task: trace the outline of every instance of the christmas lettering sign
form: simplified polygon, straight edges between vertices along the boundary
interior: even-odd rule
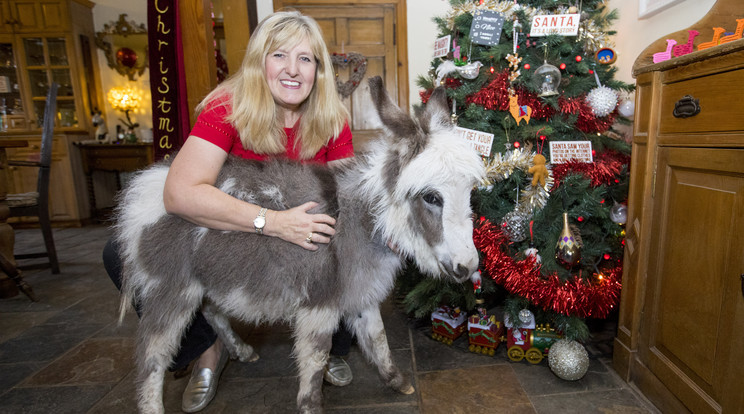
[[[444,57],[450,52],[451,34],[446,36],[442,37],[435,40],[433,57]]]
[[[559,15],[537,15],[533,17],[531,27],[530,36],[534,37],[541,36],[545,36],[554,34],[564,36],[573,36],[577,35],[579,26],[580,18],[580,14],[561,14]]]
[[[560,164],[572,161],[576,161],[586,163],[593,163],[592,150],[592,146],[590,141],[550,141],[550,148],[551,164]]]
[[[502,13],[491,11],[481,11],[476,13],[471,24],[470,37],[472,42],[478,44],[490,46],[495,45],[499,43],[501,33],[505,17]]]
[[[489,157],[491,153],[491,149],[493,142],[494,134],[487,133],[480,131],[457,127],[456,130],[462,138],[469,142],[472,148],[476,150],[481,155],[485,157]]]

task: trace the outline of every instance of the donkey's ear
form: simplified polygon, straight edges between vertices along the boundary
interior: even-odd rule
[[[449,108],[447,102],[447,97],[445,89],[442,87],[437,87],[433,92],[426,104],[426,109],[421,118],[421,124],[428,127],[429,131],[434,131],[446,127],[446,128],[450,127],[452,123],[449,113]]]
[[[396,135],[404,137],[412,136],[416,134],[416,125],[407,113],[402,110],[391,100],[384,87],[380,76],[376,76],[369,79],[370,93],[374,104],[384,127],[388,129]]]

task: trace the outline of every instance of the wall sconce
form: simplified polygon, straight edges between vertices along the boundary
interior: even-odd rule
[[[127,141],[136,142],[137,138],[133,130],[140,125],[132,121],[130,113],[139,108],[142,97],[142,92],[130,86],[124,86],[122,87],[115,87],[110,89],[107,96],[108,101],[115,110],[124,112],[126,120],[118,118],[126,127],[126,132],[125,137]],[[121,139],[118,132],[117,130],[117,138]],[[119,130],[119,125],[116,129]]]

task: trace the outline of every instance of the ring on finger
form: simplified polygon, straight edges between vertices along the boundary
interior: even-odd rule
[[[312,244],[313,242],[313,237],[314,233],[312,232],[310,232],[305,240],[308,243]]]

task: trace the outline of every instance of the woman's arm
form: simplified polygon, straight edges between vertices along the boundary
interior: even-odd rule
[[[221,191],[214,186],[218,175],[228,156],[226,152],[214,144],[195,136],[190,136],[179,151],[172,163],[166,180],[163,197],[166,211],[179,216],[198,225],[219,230],[233,230],[249,232],[255,232],[253,221],[259,213],[261,206],[239,200]],[[328,243],[335,231],[332,226],[336,223],[333,218],[324,214],[308,214],[307,211],[316,206],[316,202],[309,202],[285,211],[268,210],[266,214],[266,224],[263,230],[264,235],[277,237],[311,250],[317,249],[316,243]],[[310,232],[315,233],[311,244],[306,240]]]

